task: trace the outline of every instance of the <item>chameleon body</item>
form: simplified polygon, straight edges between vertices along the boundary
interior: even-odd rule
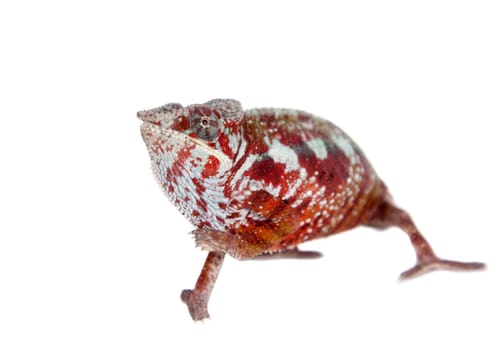
[[[141,133],[150,155],[154,174],[169,199],[197,229],[193,232],[197,245],[210,252],[194,290],[183,290],[182,297],[195,321],[208,317],[207,304],[225,254],[241,259],[252,258],[267,254],[300,257],[312,257],[318,254],[296,250],[301,242],[349,230],[359,225],[366,225],[379,228],[398,226],[408,233],[417,254],[418,265],[402,274],[405,279],[436,268],[465,270],[483,268],[481,263],[463,263],[438,259],[416,228],[408,214],[394,205],[385,185],[354,141],[340,129],[328,121],[299,110],[263,108],[243,111],[238,100],[218,99],[186,107],[173,103],[137,113],[144,122],[141,127]]]

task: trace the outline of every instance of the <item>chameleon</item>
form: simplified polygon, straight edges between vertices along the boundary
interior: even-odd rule
[[[177,103],[169,103],[159,107],[138,112],[137,117],[142,120],[141,134],[149,153],[154,176],[171,202],[197,228],[192,232],[197,246],[209,252],[194,288],[181,291],[181,298],[195,322],[209,317],[208,303],[226,254],[239,260],[266,257],[311,258],[322,256],[317,252],[298,250],[300,243],[350,230],[360,225],[381,229],[397,227],[408,235],[416,254],[417,264],[401,274],[400,279],[409,279],[434,270],[475,270],[485,268],[481,262],[463,262],[440,259],[420,232],[407,212],[395,205],[385,183],[380,179],[361,149],[346,133],[329,121],[300,110],[272,108],[263,108],[243,110],[240,102],[232,99],[216,99],[200,104],[195,104],[185,107]]]

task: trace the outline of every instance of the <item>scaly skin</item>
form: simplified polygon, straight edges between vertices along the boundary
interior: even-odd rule
[[[394,226],[400,227],[409,235],[417,254],[418,264],[401,276],[407,278],[435,269],[468,270],[483,268],[482,263],[462,263],[438,259],[407,213],[395,206],[384,184],[379,178],[359,147],[341,130],[329,122],[302,111],[285,109],[256,109],[243,111],[238,101],[218,99],[202,104],[183,107],[176,103],[137,113],[144,122],[141,130],[151,158],[154,174],[171,201],[197,228],[193,233],[198,246],[210,252],[194,290],[184,290],[182,297],[194,319],[198,320],[208,317],[207,304],[225,254],[241,259],[274,253],[291,257],[313,257],[318,255],[297,250],[297,246],[305,241],[349,230],[361,224],[379,228]]]

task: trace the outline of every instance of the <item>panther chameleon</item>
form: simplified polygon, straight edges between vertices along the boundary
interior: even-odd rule
[[[403,280],[437,269],[472,270],[484,268],[484,263],[443,260],[437,257],[427,241],[419,232],[408,213],[395,205],[385,185],[355,142],[340,129],[328,121],[299,110],[266,108],[243,110],[239,101],[228,99],[217,99],[185,107],[175,102],[156,108],[139,112],[137,116],[142,120],[141,133],[151,159],[154,174],[170,200],[197,229],[192,232],[197,246],[209,252],[199,277],[193,290],[184,290],[181,295],[194,321],[209,317],[207,307],[210,295],[226,254],[238,259],[248,259],[272,254],[282,257],[308,258],[319,257],[320,253],[297,250],[298,245],[306,241],[346,231],[360,225],[383,229],[394,226],[407,233],[416,252],[417,264],[400,275]]]

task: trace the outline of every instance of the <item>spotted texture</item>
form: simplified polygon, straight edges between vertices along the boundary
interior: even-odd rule
[[[386,190],[362,152],[344,132],[329,122],[302,111],[286,109],[255,109],[243,111],[238,101],[221,99],[186,107],[174,103],[137,113],[144,122],[141,128],[143,138],[148,148],[155,176],[170,200],[197,228],[226,233],[214,236],[215,245],[226,251],[234,239],[243,247],[234,257],[247,257],[294,247],[304,241],[344,231],[366,221],[383,201]]]

